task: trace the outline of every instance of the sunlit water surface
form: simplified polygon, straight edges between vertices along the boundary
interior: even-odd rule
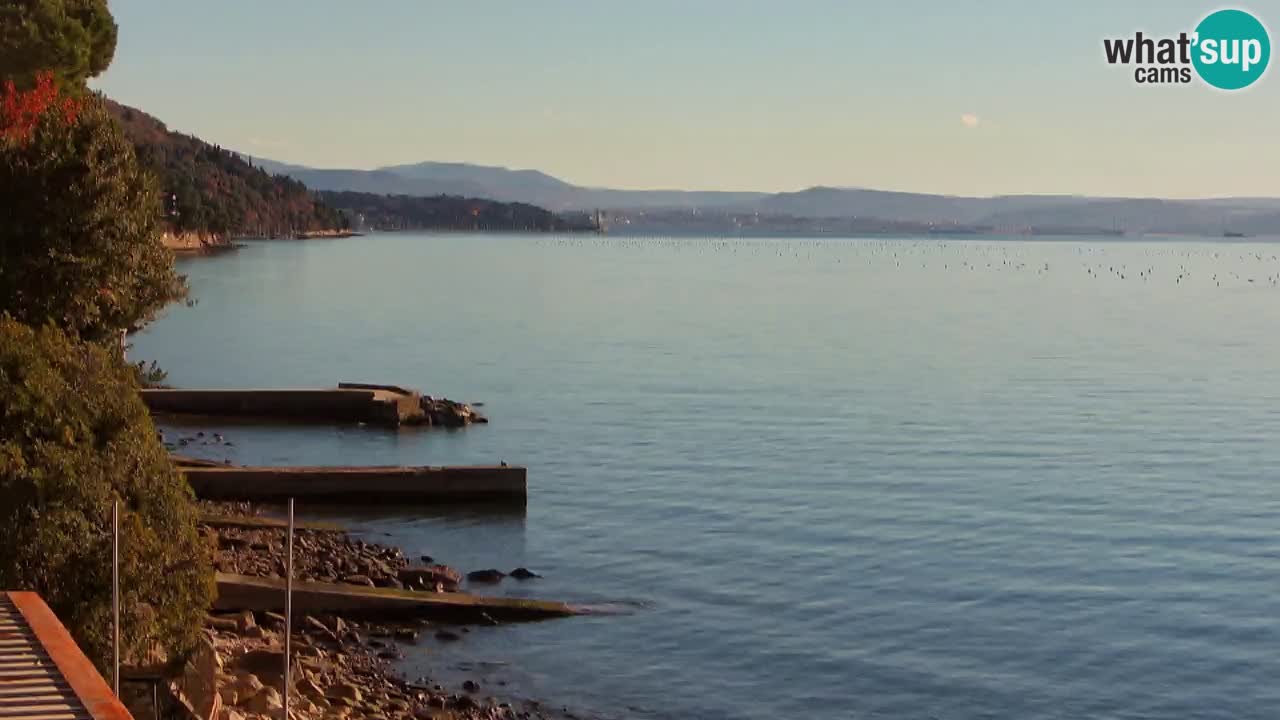
[[[136,339],[132,357],[158,360],[178,387],[328,386],[338,381],[389,382],[484,405],[493,424],[457,432],[315,427],[221,427],[234,446],[191,446],[187,450],[246,463],[514,463],[530,467],[530,500],[524,512],[338,509],[337,514],[372,537],[465,569],[530,567],[546,577],[521,584],[508,580],[496,592],[598,604],[625,612],[529,625],[473,629],[460,643],[407,648],[406,675],[481,680],[484,694],[538,698],[580,714],[612,718],[1271,719],[1280,711],[1280,484],[1280,247],[1266,242],[946,239],[687,239],[402,234],[329,241],[251,243],[239,253],[182,262],[198,305],[173,309]]]

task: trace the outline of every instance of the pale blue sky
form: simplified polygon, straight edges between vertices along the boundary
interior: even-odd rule
[[[791,190],[819,184],[961,194],[1066,193],[1180,197],[1237,195],[1280,196],[1280,71],[1273,66],[1258,86],[1229,95],[1200,86],[1143,87],[1133,83],[1132,70],[1105,65],[1102,38],[1188,31],[1218,4],[1180,0],[1143,2],[999,0],[978,1],[700,0],[540,0],[533,2],[390,0],[219,0],[212,2],[111,1],[121,31],[115,62],[95,86],[181,130],[244,152],[317,167],[368,167],[427,159],[537,168],[577,184],[635,188]],[[1244,4],[1272,28],[1280,27],[1280,1]]]

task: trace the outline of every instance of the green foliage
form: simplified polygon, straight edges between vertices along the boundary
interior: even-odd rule
[[[377,229],[392,230],[418,229],[553,232],[588,229],[584,222],[571,222],[541,207],[524,203],[508,203],[492,200],[443,195],[428,197],[400,195],[386,195],[349,191],[323,191],[317,194],[328,204],[340,209],[350,216],[363,216],[366,225]]]
[[[144,323],[170,301],[184,295],[183,281],[174,272],[173,256],[160,242],[160,205],[153,178],[137,163],[133,150],[97,95],[85,98],[73,123],[56,112],[45,113],[29,142],[14,143],[0,151],[0,283],[0,311],[35,327],[50,322],[82,339],[93,341],[115,340],[120,330]]]
[[[213,591],[208,547],[197,533],[195,506],[190,488],[171,466],[147,411],[138,396],[132,368],[103,347],[77,342],[53,327],[36,330],[0,315],[0,587],[38,591],[101,670],[110,659],[110,510],[113,499],[121,500],[122,657],[136,663],[158,643],[172,653],[187,651],[194,643]]]
[[[152,360],[149,364],[145,361],[139,361],[131,365],[134,371],[135,379],[138,385],[143,388],[167,388],[168,373],[160,367],[156,361]]]
[[[39,70],[50,70],[65,86],[80,87],[88,78],[97,76],[107,68],[114,55],[117,37],[117,28],[105,0],[0,0],[0,78],[11,79],[20,87],[30,86]]]
[[[165,203],[169,222],[178,230],[229,234],[234,236],[289,237],[304,232],[345,228],[343,216],[311,195],[304,184],[286,176],[274,176],[253,165],[234,152],[204,142],[194,137],[170,131],[163,123],[141,111],[113,103],[108,104],[133,143],[140,162],[159,177],[164,195],[174,201]]]

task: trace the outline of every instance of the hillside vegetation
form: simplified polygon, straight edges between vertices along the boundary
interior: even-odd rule
[[[339,209],[355,227],[382,230],[437,229],[441,230],[474,231],[562,232],[592,230],[593,226],[585,215],[578,217],[561,216],[537,206],[523,203],[506,203],[485,199],[450,196],[416,197],[404,195],[385,195],[350,191],[317,193],[326,204]]]
[[[1248,197],[1197,200],[1056,195],[1020,195],[973,197],[823,186],[777,193],[658,190],[625,190],[575,185],[538,171],[453,163],[426,162],[382,167],[372,170],[310,168],[262,159],[256,161],[275,171],[285,172],[318,191],[351,191],[414,196],[458,195],[534,204],[557,212],[606,210],[617,221],[610,226],[616,232],[738,233],[740,229],[790,233],[826,232],[831,227],[847,228],[843,232],[871,232],[866,227],[942,229],[1024,234],[1175,234],[1219,236],[1228,231],[1253,235],[1280,235],[1280,199]]]
[[[159,120],[139,110],[109,101],[109,106],[133,145],[141,164],[157,175],[165,200],[164,212],[173,228],[179,231],[209,232],[235,236],[266,237],[291,237],[302,233],[345,228],[345,221],[342,215],[313,196],[302,182],[283,175],[274,175],[254,166],[237,154],[188,135],[171,131]]]

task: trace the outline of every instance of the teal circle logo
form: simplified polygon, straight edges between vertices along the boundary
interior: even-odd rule
[[[1265,73],[1270,57],[1270,40],[1265,26],[1250,13],[1232,8],[1214,12],[1203,19],[1197,27],[1192,60],[1198,75],[1209,85],[1224,90],[1238,90],[1250,86]]]

